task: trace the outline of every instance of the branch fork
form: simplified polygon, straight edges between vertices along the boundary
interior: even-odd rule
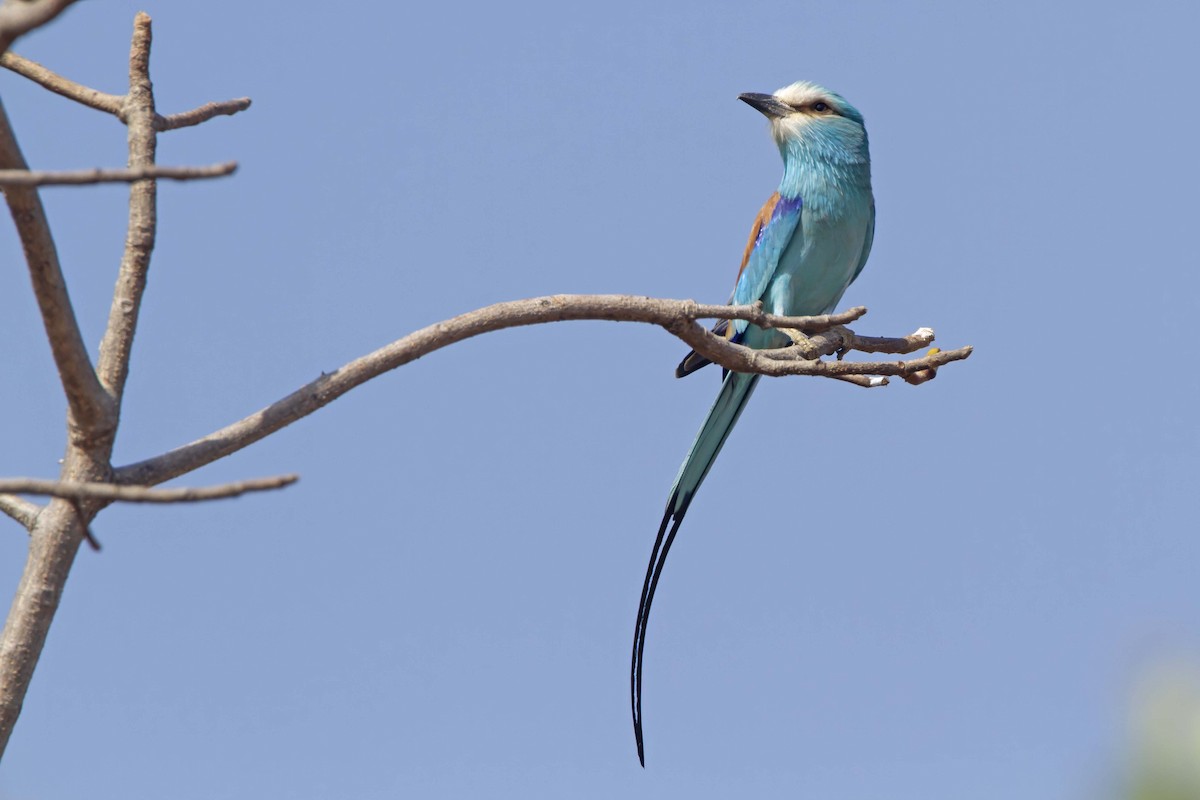
[[[29,554],[0,639],[0,754],[9,740],[81,541],[95,542],[87,528],[95,514],[109,502],[131,499],[126,496],[102,497],[113,488],[111,460],[133,339],[156,229],[156,178],[212,177],[233,172],[232,164],[209,168],[165,168],[155,165],[156,134],[248,108],[249,100],[210,104],[174,117],[161,117],[156,113],[149,74],[150,18],[143,13],[136,16],[131,46],[128,95],[115,96],[84,87],[6,50],[17,37],[53,19],[75,0],[1,0],[0,5],[0,64],[67,98],[118,117],[129,129],[128,169],[59,173],[30,171],[6,114],[0,105],[0,185],[23,248],[33,290],[67,402],[68,443],[58,481],[42,488],[56,498],[43,507],[14,494],[0,493],[0,509],[30,531]],[[40,185],[94,183],[114,180],[130,182],[129,225],[109,319],[95,366],[81,336],[50,226],[37,190]],[[27,482],[15,485],[35,491]]]

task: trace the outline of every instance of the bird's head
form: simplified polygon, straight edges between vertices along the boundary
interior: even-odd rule
[[[765,115],[769,120],[773,137],[786,157],[789,148],[799,145],[834,146],[852,153],[860,149],[866,153],[866,135],[863,117],[859,111],[839,95],[811,82],[801,81],[782,88],[772,94],[744,93],[739,98]]]

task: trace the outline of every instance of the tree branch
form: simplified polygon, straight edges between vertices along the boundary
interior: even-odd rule
[[[107,169],[99,168],[69,171],[28,171],[0,169],[0,186],[84,185],[106,183],[128,183],[150,179],[168,179],[182,181],[228,176],[237,170],[237,162],[224,162],[207,166],[191,167],[151,166],[129,169]]]
[[[29,538],[29,553],[0,640],[0,756],[5,749],[21,710],[26,693],[62,595],[63,588],[87,525],[70,502],[55,500],[38,513]]]
[[[4,513],[21,524],[28,529],[31,529],[42,507],[16,496],[5,494],[0,494],[0,512]]]
[[[908,362],[829,362],[800,358],[792,347],[773,351],[752,350],[710,333],[695,321],[704,318],[746,319],[765,327],[781,327],[811,331],[829,330],[846,319],[860,318],[866,309],[857,308],[839,315],[793,318],[765,315],[759,306],[728,306],[702,305],[689,301],[615,295],[558,295],[495,304],[428,326],[313,381],[266,408],[209,435],[164,454],[114,470],[114,480],[121,484],[153,485],[187,473],[245,447],[310,414],[364,382],[432,352],[471,337],[506,328],[570,320],[600,320],[650,323],[666,329],[715,363],[736,371],[772,375],[817,375],[836,378],[877,375],[905,375],[969,357],[971,348],[934,354]],[[844,346],[844,333],[818,333],[809,341],[822,352],[830,355]],[[910,337],[895,340],[908,347]]]
[[[298,475],[291,474],[265,478],[253,479],[207,487],[190,487],[166,489],[154,489],[138,486],[122,486],[98,482],[72,482],[27,478],[0,479],[0,498],[18,494],[29,494],[49,496],[72,500],[99,500],[108,502],[167,503],[196,502],[236,497],[249,492],[256,492],[283,488],[294,483],[299,479]]]
[[[717,362],[728,368],[727,362],[736,361],[740,364],[733,370],[773,376],[796,375],[807,375],[842,379],[849,376],[895,376],[906,378],[922,371],[933,370],[952,362],[967,359],[974,350],[970,346],[948,351],[933,348],[926,356],[910,360],[857,362],[845,361],[824,361],[808,359],[796,351],[786,348],[777,351],[767,350],[750,350],[739,345],[732,346],[745,352],[735,359],[723,358]]]
[[[0,52],[5,52],[15,39],[26,33],[51,21],[76,0],[5,0],[0,7]]]
[[[132,342],[156,230],[155,179],[146,177],[131,184],[129,224],[122,261],[97,369],[93,370],[79,333],[45,215],[35,187],[6,186],[4,193],[22,240],[40,310],[68,401],[69,438],[59,478],[66,484],[100,484],[112,482],[111,457]],[[4,752],[15,725],[81,541],[97,545],[87,530],[91,519],[110,500],[53,498],[43,509],[19,499],[0,495],[0,506],[7,514],[31,522],[28,557],[0,638],[0,754]],[[135,20],[130,60],[131,89],[118,116],[129,128],[129,167],[134,170],[154,168],[156,114],[149,75],[150,19],[141,13]],[[0,105],[0,169],[28,170]],[[10,7],[49,9],[58,14],[71,0],[5,1],[0,8],[0,31]]]
[[[850,349],[866,353],[884,353],[901,354],[913,352],[932,343],[935,338],[933,329],[924,327],[905,337],[900,338],[884,337],[865,337],[855,336],[850,344]]]
[[[239,98],[220,102],[211,102],[191,110],[163,117],[156,115],[155,124],[156,130],[160,132],[168,131],[197,125],[218,116],[230,116],[249,108],[251,104],[251,98]]]
[[[864,388],[878,388],[890,385],[890,383],[886,377],[879,376],[857,375],[847,375],[845,376],[830,376],[833,378],[839,380]]]
[[[21,240],[35,295],[69,407],[72,435],[91,435],[96,431],[111,428],[115,423],[115,405],[97,378],[80,333],[47,219],[36,188],[11,186],[4,190],[4,195]],[[0,169],[28,171],[28,167],[18,145],[7,116],[0,103]]]
[[[125,248],[120,267],[107,326],[101,344],[97,370],[100,380],[110,393],[119,408],[128,372],[131,353],[151,256],[156,237],[156,180],[147,178],[130,185],[129,218]],[[156,154],[155,107],[149,68],[151,40],[151,19],[140,11],[135,17],[130,56],[130,90],[125,100],[123,118],[128,128],[129,168],[134,169],[153,168]]]
[[[126,96],[106,93],[73,81],[52,71],[38,63],[14,53],[3,53],[0,57],[0,65],[37,83],[50,91],[86,106],[115,116],[124,120]],[[211,102],[190,110],[167,116],[155,114],[154,128],[160,132],[198,125],[217,116],[228,116],[250,108],[251,98],[238,98],[225,101]]]
[[[38,63],[14,53],[7,52],[0,56],[0,65],[39,84],[50,91],[89,107],[116,116],[120,115],[124,97],[99,91],[75,82],[55,73]]]
[[[799,330],[809,334],[819,333],[848,324],[861,318],[867,313],[867,308],[862,306],[852,307],[846,311],[833,314],[795,317],[780,316],[767,313],[762,310],[761,301],[745,306],[694,304],[685,310],[688,319],[715,319],[744,320],[764,328],[788,329]],[[693,301],[668,301],[691,303]]]

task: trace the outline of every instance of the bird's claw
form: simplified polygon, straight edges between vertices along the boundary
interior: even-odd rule
[[[780,328],[779,330],[791,340],[794,346],[798,348],[802,355],[805,359],[814,360],[818,359],[821,355],[819,349],[812,344],[808,335],[798,329]]]
[[[903,377],[904,380],[911,385],[919,385],[929,381],[936,377],[937,371],[937,367],[929,367],[917,371]],[[933,347],[926,353],[926,357],[934,355],[942,351],[937,347]]]
[[[842,361],[847,353],[853,349],[854,333],[844,326],[839,325],[829,329],[828,333],[832,333],[840,338],[840,344],[838,349],[835,354],[837,361]]]

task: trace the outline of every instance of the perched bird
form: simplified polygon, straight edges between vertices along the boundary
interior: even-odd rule
[[[754,222],[730,303],[750,304],[760,300],[768,313],[793,316],[830,313],[862,270],[872,247],[875,217],[867,136],[862,114],[839,95],[803,80],[770,94],[744,93],[739,98],[766,116],[784,162],[784,174],[777,190],[765,203]],[[653,547],[639,604],[632,655],[631,702],[639,762],[645,765],[641,709],[644,647],[650,607],[669,551],[690,504],[751,395],[760,376],[726,372],[718,395],[675,478]],[[714,331],[746,346],[760,349],[787,346],[790,337],[777,330],[760,328],[745,321],[720,322]],[[711,362],[693,351],[681,363],[675,373],[680,378]]]

